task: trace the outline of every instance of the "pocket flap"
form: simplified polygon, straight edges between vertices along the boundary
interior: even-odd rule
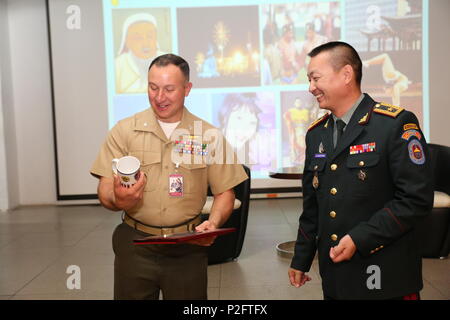
[[[370,152],[371,153],[366,153],[348,156],[350,157],[347,160],[347,167],[350,168],[358,168],[371,167],[376,165],[379,161],[380,156],[378,153]]]
[[[135,152],[130,152],[130,155],[137,157],[141,162],[141,166],[144,166],[161,162],[161,153],[156,152],[142,151],[133,151]]]
[[[188,164],[180,163],[180,167],[182,167],[189,170],[199,169],[206,168],[206,164]]]

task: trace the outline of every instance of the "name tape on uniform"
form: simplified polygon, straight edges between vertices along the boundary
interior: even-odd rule
[[[419,130],[418,125],[414,123],[407,123],[409,124],[405,124],[403,127],[404,131],[406,131],[412,129]]]

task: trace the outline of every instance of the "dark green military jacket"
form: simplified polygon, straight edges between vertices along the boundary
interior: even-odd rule
[[[306,137],[306,156],[303,180],[303,212],[300,217],[298,235],[291,267],[308,273],[317,249],[324,295],[337,299],[386,299],[418,292],[423,288],[421,258],[414,226],[431,211],[433,200],[429,155],[425,139],[414,114],[401,108],[376,102],[366,94],[355,111],[334,151],[332,139],[333,118],[327,114],[311,125]],[[348,234],[358,248],[351,260],[334,264],[329,255],[330,248],[337,245],[340,239]]]

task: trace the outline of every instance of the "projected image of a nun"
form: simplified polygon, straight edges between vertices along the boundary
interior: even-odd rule
[[[115,62],[116,82],[116,93],[143,93],[147,92],[147,74],[149,65],[154,58],[164,53],[159,47],[157,33],[158,24],[154,16],[148,13],[138,13],[128,17],[123,24],[121,42],[117,57]]]

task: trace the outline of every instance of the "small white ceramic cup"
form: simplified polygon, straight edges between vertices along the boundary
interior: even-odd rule
[[[129,187],[135,184],[139,178],[140,170],[140,160],[133,156],[125,156],[119,159],[112,159],[112,169],[115,174],[119,176],[121,184],[124,186]]]

